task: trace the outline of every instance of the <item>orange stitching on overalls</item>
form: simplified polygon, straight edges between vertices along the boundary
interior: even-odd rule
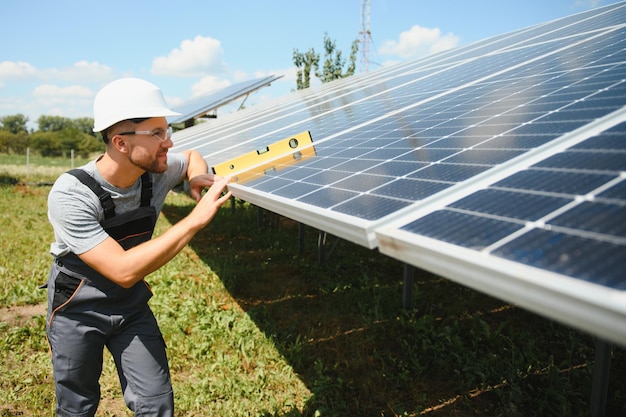
[[[151,287],[145,280],[144,278],[142,281],[147,288],[149,290],[150,294],[154,295],[152,291]]]
[[[81,281],[77,288],[67,300],[56,308],[51,312],[50,318],[48,321],[48,326],[50,326],[55,315],[57,311],[69,303],[75,296],[83,285],[85,281],[81,279]]]
[[[118,240],[118,242],[121,242],[127,239],[139,236],[145,235],[150,233],[152,232],[147,231],[146,232],[136,233],[138,234],[129,235]]]

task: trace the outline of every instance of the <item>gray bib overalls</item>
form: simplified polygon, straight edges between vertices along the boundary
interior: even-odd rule
[[[102,371],[103,349],[107,347],[115,361],[126,405],[138,416],[173,416],[173,394],[164,341],[155,318],[147,303],[153,293],[144,280],[127,289],[114,283],[87,265],[76,254],[70,253],[54,260],[47,283],[48,292],[47,335],[51,350],[57,402],[57,416],[94,416],[100,399],[99,377]],[[148,173],[142,176],[141,207],[118,216],[110,195],[85,171],[77,169],[69,172],[91,188],[101,201],[105,214],[101,224],[105,231],[127,250],[151,238],[157,218],[156,210],[150,204],[152,185]]]

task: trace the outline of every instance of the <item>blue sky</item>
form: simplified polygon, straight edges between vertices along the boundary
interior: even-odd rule
[[[118,77],[133,76],[150,80],[162,88],[170,105],[175,106],[199,95],[205,94],[235,83],[272,74],[284,77],[253,95],[245,102],[248,106],[288,94],[296,87],[293,49],[322,51],[325,31],[347,57],[352,40],[358,39],[362,26],[362,0],[321,0],[311,1],[287,0],[206,0],[202,1],[120,0],[96,1],[72,0],[43,1],[3,0],[0,6],[2,21],[0,28],[0,116],[22,113],[27,116],[33,128],[39,115],[55,115],[73,118],[92,116],[92,98],[102,86]],[[395,62],[415,59],[427,54],[612,3],[617,0],[370,0],[370,71]],[[359,56],[357,70],[361,70]]]

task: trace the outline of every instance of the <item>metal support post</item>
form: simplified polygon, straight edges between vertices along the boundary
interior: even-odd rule
[[[320,265],[324,264],[330,256],[339,242],[339,238],[335,238],[335,240],[328,251],[326,251],[326,242],[328,235],[325,231],[319,231],[318,238],[318,261]]]
[[[259,229],[263,227],[263,212],[264,212],[263,208],[257,206],[257,226]]]
[[[407,310],[412,308],[412,298],[414,279],[414,266],[405,263],[403,269],[403,293],[402,304],[404,309]]]
[[[592,383],[590,403],[590,417],[604,417],[606,412],[606,405],[607,401],[612,345],[608,342],[601,339],[597,339],[595,349],[595,362],[592,377]]]
[[[298,254],[301,255],[304,253],[305,239],[305,225],[302,223],[298,222]]]

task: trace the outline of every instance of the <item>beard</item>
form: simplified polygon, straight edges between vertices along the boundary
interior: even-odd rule
[[[164,173],[168,168],[166,156],[164,160],[161,156],[166,155],[167,152],[163,153],[163,152],[156,156],[152,156],[145,153],[140,153],[131,151],[129,155],[129,161],[136,166],[143,170],[147,172],[154,173]]]

